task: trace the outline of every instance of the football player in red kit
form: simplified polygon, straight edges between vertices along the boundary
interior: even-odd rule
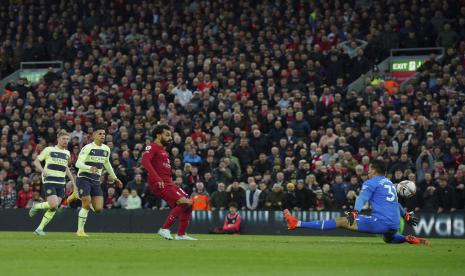
[[[175,237],[176,240],[197,240],[188,236],[185,232],[190,220],[192,211],[192,202],[184,191],[173,182],[171,175],[172,174],[169,155],[165,148],[172,143],[172,135],[169,126],[165,125],[157,125],[154,130],[155,141],[151,145],[146,147],[146,150],[142,156],[142,164],[148,174],[148,183],[151,189],[156,196],[165,200],[171,209],[171,211],[166,220],[158,232],[159,235],[168,240],[173,239],[170,232],[170,228],[179,218],[179,226],[178,231]]]

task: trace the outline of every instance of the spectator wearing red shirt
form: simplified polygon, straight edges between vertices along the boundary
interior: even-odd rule
[[[205,134],[200,127],[200,123],[196,122],[195,124],[195,128],[193,133],[192,133],[190,137],[191,137],[193,141],[197,141],[198,138],[200,138],[204,143],[207,139]]]
[[[18,193],[17,199],[16,200],[16,204],[18,208],[26,208],[27,205],[29,201],[33,196],[33,193],[28,183],[24,183],[21,190]]]
[[[213,86],[213,84],[210,79],[210,75],[208,74],[207,73],[204,77],[204,81],[200,82],[197,87],[198,90],[203,92],[203,91],[207,89],[210,90]]]
[[[247,88],[247,87],[242,86],[244,87],[241,87],[239,91],[236,94],[236,99],[237,101],[241,101],[243,97],[247,98],[247,100],[250,96],[250,93]]]
[[[117,199],[116,200],[115,189],[113,187],[109,187],[107,191],[107,196],[105,198],[105,208],[110,209],[114,207],[116,203]]]

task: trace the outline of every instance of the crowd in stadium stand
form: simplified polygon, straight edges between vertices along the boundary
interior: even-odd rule
[[[417,183],[417,195],[402,202],[411,210],[452,211],[465,208],[465,6],[463,1],[270,1],[223,0],[211,1],[160,1],[24,0],[0,6],[0,74],[2,78],[17,70],[21,61],[63,60],[64,68],[60,71],[50,70],[40,82],[32,85],[23,79],[7,84],[0,103],[0,208],[26,208],[43,199],[40,178],[31,162],[45,146],[55,143],[55,132],[62,127],[71,133],[70,151],[73,165],[81,147],[89,142],[95,123],[108,124],[107,143],[112,150],[111,162],[124,186],[117,186],[107,175],[102,179],[106,208],[166,208],[165,204],[151,194],[140,161],[144,148],[154,139],[150,131],[156,123],[169,124],[174,132],[174,143],[170,150],[174,181],[193,197],[195,210],[224,210],[233,201],[243,210],[339,210],[352,208],[363,181],[367,179],[370,160],[381,159],[388,161],[388,173],[394,182],[409,179]],[[414,82],[405,92],[387,93],[383,86],[367,84],[361,91],[348,91],[347,85],[387,57],[391,48],[422,47],[445,46],[447,55],[441,60],[427,62]],[[341,48],[340,42],[348,42],[357,54],[352,60]],[[357,39],[369,42],[364,50],[358,48]],[[67,194],[72,193],[72,184],[67,184]]]

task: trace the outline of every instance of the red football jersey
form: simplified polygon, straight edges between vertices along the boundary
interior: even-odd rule
[[[155,143],[150,144],[152,145],[146,147],[146,151],[144,153],[142,157],[142,165],[147,171],[149,175],[149,180],[155,181],[172,182],[171,173],[171,166],[168,152],[161,146]]]

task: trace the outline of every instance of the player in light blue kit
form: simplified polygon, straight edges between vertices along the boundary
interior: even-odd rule
[[[396,188],[394,184],[387,178],[384,175],[386,168],[385,162],[381,160],[375,160],[370,164],[369,175],[370,179],[364,182],[359,196],[356,201],[355,206],[353,211],[347,212],[345,217],[340,217],[333,220],[316,221],[304,222],[291,215],[288,210],[284,210],[284,217],[287,223],[289,229],[302,228],[326,230],[340,228],[367,233],[382,234],[386,243],[402,243],[407,242],[411,244],[422,244],[429,245],[429,241],[425,239],[412,236],[404,236],[397,233],[400,225],[400,216],[402,216],[407,223],[414,226],[418,223],[418,219],[413,217],[411,213],[407,213],[398,202]],[[372,211],[370,216],[359,214],[366,202],[370,203]]]

